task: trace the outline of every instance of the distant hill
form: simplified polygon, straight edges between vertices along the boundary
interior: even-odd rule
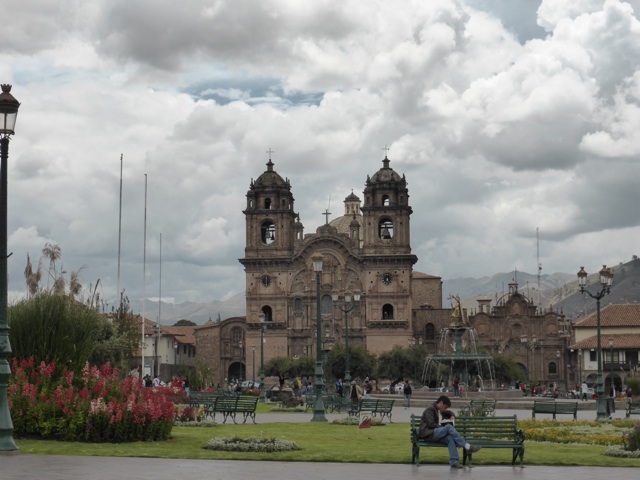
[[[537,275],[519,271],[500,273],[478,279],[470,278],[462,278],[443,280],[443,307],[449,307],[448,295],[459,295],[464,307],[471,310],[477,308],[477,298],[492,298],[493,303],[508,292],[508,284],[517,280],[519,290],[541,308],[547,309],[551,307],[561,311],[571,320],[596,311],[596,301],[579,293],[576,274],[558,273],[541,275],[539,290]],[[226,300],[218,300],[207,303],[193,303],[171,304],[163,302],[160,309],[161,323],[169,326],[181,319],[188,319],[201,325],[211,318],[215,322],[219,315],[222,320],[236,316],[244,316],[246,305],[243,291]],[[621,263],[613,268],[614,276],[611,293],[602,299],[602,307],[611,303],[640,303],[640,259],[634,257],[629,263]],[[145,305],[145,317],[155,320],[158,316],[158,302],[146,300]],[[592,292],[596,291],[594,283],[599,285],[598,273],[593,271],[588,280]],[[141,313],[141,302],[131,301],[131,308],[134,313]]]

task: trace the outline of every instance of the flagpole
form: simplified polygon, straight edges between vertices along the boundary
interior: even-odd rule
[[[141,372],[140,377],[144,378],[144,360],[145,338],[145,309],[146,287],[146,234],[147,212],[147,175],[145,172],[144,208],[144,215],[143,238],[143,283],[142,306],[141,331],[142,344],[141,345]]]

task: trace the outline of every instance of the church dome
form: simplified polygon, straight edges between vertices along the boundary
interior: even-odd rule
[[[267,170],[263,173],[253,182],[253,186],[284,186],[288,185],[288,181],[284,180],[278,173],[273,170],[273,163],[270,158],[269,161],[266,165],[267,165]]]
[[[345,212],[344,216],[339,217],[329,222],[329,225],[335,228],[340,233],[349,235],[350,231],[350,227],[358,225],[362,228],[363,219],[360,210],[360,205],[361,201],[359,197],[352,192],[344,199],[345,208]],[[356,221],[356,225],[352,223]]]
[[[383,167],[379,170],[372,176],[368,178],[367,185],[375,183],[402,182],[403,178],[389,166],[390,160],[385,156],[383,163]]]

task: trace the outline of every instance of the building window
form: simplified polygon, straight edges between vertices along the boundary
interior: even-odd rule
[[[383,195],[382,198],[382,205],[384,206],[388,206],[390,205],[390,201],[388,196],[387,195]]]
[[[272,203],[270,198],[266,198],[264,201],[264,208],[267,209],[271,209],[271,203]]]
[[[393,224],[390,218],[385,218],[380,220],[379,225],[379,237],[384,240],[389,240],[393,238]]]
[[[434,340],[435,338],[435,328],[434,324],[430,323],[428,323],[425,327],[425,336],[427,340]]]
[[[276,229],[274,223],[268,220],[263,222],[261,226],[261,238],[262,242],[268,245],[272,244],[275,240],[275,233]]]
[[[298,312],[303,310],[303,303],[301,298],[295,298],[294,301],[294,311]]]
[[[393,307],[391,304],[384,304],[382,308],[382,319],[385,320],[393,320],[394,316],[394,312]]]
[[[332,314],[332,299],[331,295],[324,294],[321,298],[321,314],[327,315]]]
[[[231,338],[232,344],[237,345],[241,343],[242,339],[242,329],[238,327],[236,327],[231,330]]]
[[[591,350],[589,356],[590,357],[589,360],[590,362],[594,362],[597,361],[597,353],[595,350]]]
[[[272,315],[272,310],[270,306],[263,306],[262,309],[261,309],[265,316],[265,322],[270,322],[273,320]]]
[[[555,362],[550,362],[548,368],[548,373],[551,374],[557,374],[557,366]]]

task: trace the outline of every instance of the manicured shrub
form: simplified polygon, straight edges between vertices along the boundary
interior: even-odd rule
[[[163,440],[169,437],[177,411],[173,403],[167,400],[165,393],[152,388],[145,388],[140,380],[129,377],[121,380],[118,369],[114,369],[108,363],[100,367],[86,365],[79,377],[65,368],[61,378],[54,377],[55,363],[36,365],[32,356],[29,360],[18,361],[14,359],[9,383],[8,396],[15,436],[33,435],[45,438],[72,441],[105,442],[118,443],[145,440]],[[174,387],[172,394],[178,394],[180,389]]]

